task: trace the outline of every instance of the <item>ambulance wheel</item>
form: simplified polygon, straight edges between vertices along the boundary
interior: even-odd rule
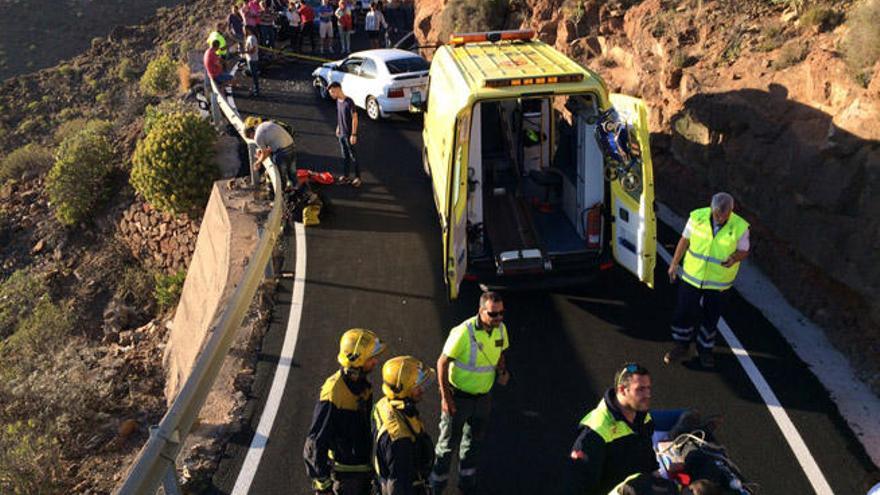
[[[618,177],[618,173],[617,168],[612,164],[610,164],[605,166],[604,170],[604,174],[605,180],[610,182],[616,180]]]

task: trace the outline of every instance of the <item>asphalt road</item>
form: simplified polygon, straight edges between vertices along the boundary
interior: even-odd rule
[[[486,494],[549,494],[566,492],[568,453],[580,418],[596,404],[621,363],[637,360],[653,371],[655,408],[695,407],[726,416],[719,437],[750,481],[759,484],[761,494],[810,494],[813,490],[764,403],[732,353],[720,341],[715,372],[705,372],[692,363],[664,368],[660,358],[669,345],[668,325],[675,289],[665,284],[665,265],[658,262],[657,289],[649,290],[620,269],[610,271],[593,285],[560,291],[505,293],[506,317],[512,345],[508,355],[513,377],[508,387],[496,392],[482,471]],[[358,151],[364,174],[363,188],[333,187],[329,191],[333,207],[320,226],[307,229],[307,279],[299,338],[279,414],[249,493],[256,494],[309,493],[301,452],[320,385],[335,369],[337,338],[346,329],[357,326],[373,329],[391,345],[387,357],[406,353],[434,363],[449,329],[475,311],[479,289],[466,285],[458,302],[447,303],[442,279],[440,234],[429,185],[420,169],[420,120],[404,115],[374,124],[362,112]],[[839,415],[824,389],[766,320],[736,296],[726,318],[785,407],[836,494],[863,495],[880,476]],[[335,139],[335,106],[318,100],[310,86],[311,63],[293,63],[267,70],[262,98],[237,97],[241,111],[286,120],[297,130],[299,163],[313,169],[341,171]],[[259,419],[284,338],[292,286],[288,278],[280,283],[272,326],[263,343],[250,410],[252,428],[235,437],[214,479],[214,493],[230,493]],[[436,439],[439,402],[434,390],[420,406],[430,432]],[[668,246],[676,242],[676,233],[664,228],[660,240]],[[292,270],[294,254],[290,238],[286,269]]]

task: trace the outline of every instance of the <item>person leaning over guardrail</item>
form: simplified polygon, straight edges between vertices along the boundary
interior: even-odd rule
[[[321,388],[319,400],[314,410],[312,422],[303,450],[303,455],[307,474],[312,480],[313,489],[319,494],[352,495],[369,495],[372,489],[373,471],[371,466],[372,452],[372,436],[370,418],[373,403],[372,388],[367,376],[378,363],[378,357],[385,349],[384,343],[370,330],[355,328],[347,331],[341,336],[337,360],[341,368],[327,379]]]
[[[244,127],[245,136],[249,139],[253,139],[257,147],[255,161],[251,166],[253,170],[258,170],[265,158],[271,156],[272,162],[278,167],[279,172],[285,183],[284,190],[291,190],[294,185],[294,173],[293,169],[294,155],[294,139],[282,126],[269,120],[261,122],[260,118],[251,116],[246,119]]]

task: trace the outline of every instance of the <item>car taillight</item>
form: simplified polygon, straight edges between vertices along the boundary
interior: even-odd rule
[[[599,249],[601,245],[602,216],[601,215],[602,208],[601,204],[596,204],[585,213],[585,241],[587,249]]]
[[[400,98],[404,97],[404,90],[402,89],[389,89],[388,92],[388,97],[391,98]]]

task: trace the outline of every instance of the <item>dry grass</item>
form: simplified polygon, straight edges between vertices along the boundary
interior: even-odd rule
[[[30,170],[36,171],[37,173],[41,174],[50,168],[53,161],[51,152],[44,147],[37,144],[31,143],[20,148],[10,153],[0,161],[0,185],[11,179],[17,179]]]
[[[870,82],[871,72],[874,65],[880,58],[880,0],[867,0],[855,8],[848,17],[849,30],[843,44],[844,58],[858,81],[865,86]]]
[[[803,61],[809,53],[809,47],[806,43],[800,42],[793,42],[784,46],[780,52],[777,58],[773,63],[773,67],[778,70],[781,70],[795,65]]]

